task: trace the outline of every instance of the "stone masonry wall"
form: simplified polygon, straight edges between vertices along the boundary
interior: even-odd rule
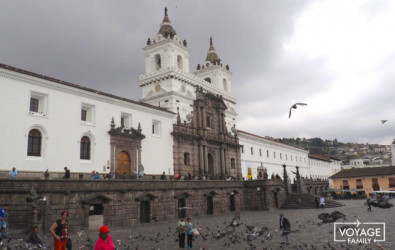
[[[75,228],[77,230],[82,226],[88,227],[89,221],[89,208],[96,203],[104,206],[103,219],[104,224],[114,227],[127,227],[140,222],[140,202],[149,200],[150,204],[149,219],[163,221],[178,218],[178,198],[185,198],[187,207],[192,208],[186,210],[186,216],[205,216],[207,211],[207,196],[213,197],[213,214],[230,213],[230,196],[233,195],[235,199],[235,210],[263,210],[276,207],[272,194],[277,192],[279,206],[285,199],[284,187],[280,181],[273,180],[261,181],[146,181],[120,180],[20,180],[1,179],[0,184],[0,204],[9,203],[8,220],[10,229],[17,230],[26,230],[37,224],[46,231],[53,224],[55,220],[60,218],[60,214],[64,209],[69,211],[69,224],[71,229]],[[27,202],[25,197],[31,197],[35,193],[46,196],[46,201]]]

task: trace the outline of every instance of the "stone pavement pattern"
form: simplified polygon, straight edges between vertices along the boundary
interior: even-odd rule
[[[242,211],[240,217],[243,224],[235,228],[235,233],[238,237],[233,244],[228,236],[218,239],[214,239],[210,232],[215,235],[225,230],[226,225],[229,225],[234,215],[232,214],[192,218],[196,228],[201,228],[201,235],[196,237],[193,244],[195,249],[278,249],[395,249],[395,208],[385,209],[373,208],[373,212],[368,212],[364,200],[353,200],[349,201],[340,201],[347,206],[337,208],[284,210],[266,211]],[[130,228],[110,228],[112,237],[117,248],[121,250],[128,249],[178,249],[177,237],[175,231],[177,220],[154,222],[150,224],[137,225]],[[357,219],[362,222],[386,222],[386,242],[357,245],[348,245],[333,241],[333,224],[317,225],[320,221],[316,215],[325,212],[330,213],[336,210],[342,212],[347,216],[347,222],[353,222]],[[279,229],[279,212],[283,212],[290,221],[292,226],[292,230],[300,230],[290,234],[291,245],[281,245],[281,238],[275,230]],[[269,228],[272,237],[267,237],[267,233],[250,242],[246,240],[247,233],[245,225],[261,225]],[[87,233],[83,231],[80,237],[76,232],[72,232],[73,249],[94,249],[83,245],[87,238]],[[41,233],[47,243],[48,249],[53,249],[52,239],[47,234]],[[19,238],[27,238],[15,236],[9,245],[15,250]],[[98,232],[88,232],[94,244],[98,237]],[[193,209],[186,212],[193,215]],[[389,200],[394,204],[395,200]]]

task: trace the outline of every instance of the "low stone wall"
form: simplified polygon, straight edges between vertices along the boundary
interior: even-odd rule
[[[11,229],[18,230],[26,230],[37,224],[46,231],[55,220],[60,218],[60,214],[64,209],[69,211],[69,226],[78,230],[83,226],[89,228],[89,222],[93,223],[93,216],[96,208],[102,209],[103,223],[112,227],[127,227],[137,223],[155,220],[167,220],[178,218],[179,212],[179,200],[184,199],[186,208],[186,216],[203,216],[207,214],[210,205],[212,214],[219,214],[243,210],[262,210],[279,207],[286,197],[286,193],[283,184],[278,180],[254,181],[146,181],[120,180],[59,180],[20,179],[12,180],[3,178],[0,182],[0,204],[9,203],[9,212],[8,221]],[[31,197],[36,194],[46,196],[46,201],[38,200],[28,203],[25,197]]]

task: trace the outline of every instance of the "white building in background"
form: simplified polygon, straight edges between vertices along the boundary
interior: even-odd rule
[[[311,172],[308,162],[308,151],[270,140],[263,137],[246,132],[241,130],[237,130],[240,143],[242,146],[241,165],[243,177],[247,177],[249,169],[252,173],[252,178],[256,180],[258,169],[262,167],[266,169],[269,177],[273,174],[279,174],[282,178],[283,174],[283,165],[286,164],[287,173],[291,180],[296,177],[295,174],[297,165],[299,168],[299,172],[301,176],[309,176]]]

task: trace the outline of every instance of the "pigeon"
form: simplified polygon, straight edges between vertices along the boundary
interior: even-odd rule
[[[385,198],[383,199],[377,200],[373,200],[368,203],[372,205],[372,206],[380,208],[385,208],[383,209],[389,208],[393,206],[393,204],[389,203],[388,204],[389,198]]]
[[[389,120],[381,120],[382,125],[383,124],[387,122]]]
[[[294,103],[296,104],[292,105],[289,111],[289,119],[291,116],[292,109],[297,109],[297,105],[301,105],[305,106],[308,104],[302,103]]]
[[[323,223],[330,223],[334,222],[339,219],[341,218],[345,219],[347,217],[344,214],[338,211],[335,211],[331,213],[333,214],[326,213],[322,213],[318,215],[318,218],[322,220]]]

